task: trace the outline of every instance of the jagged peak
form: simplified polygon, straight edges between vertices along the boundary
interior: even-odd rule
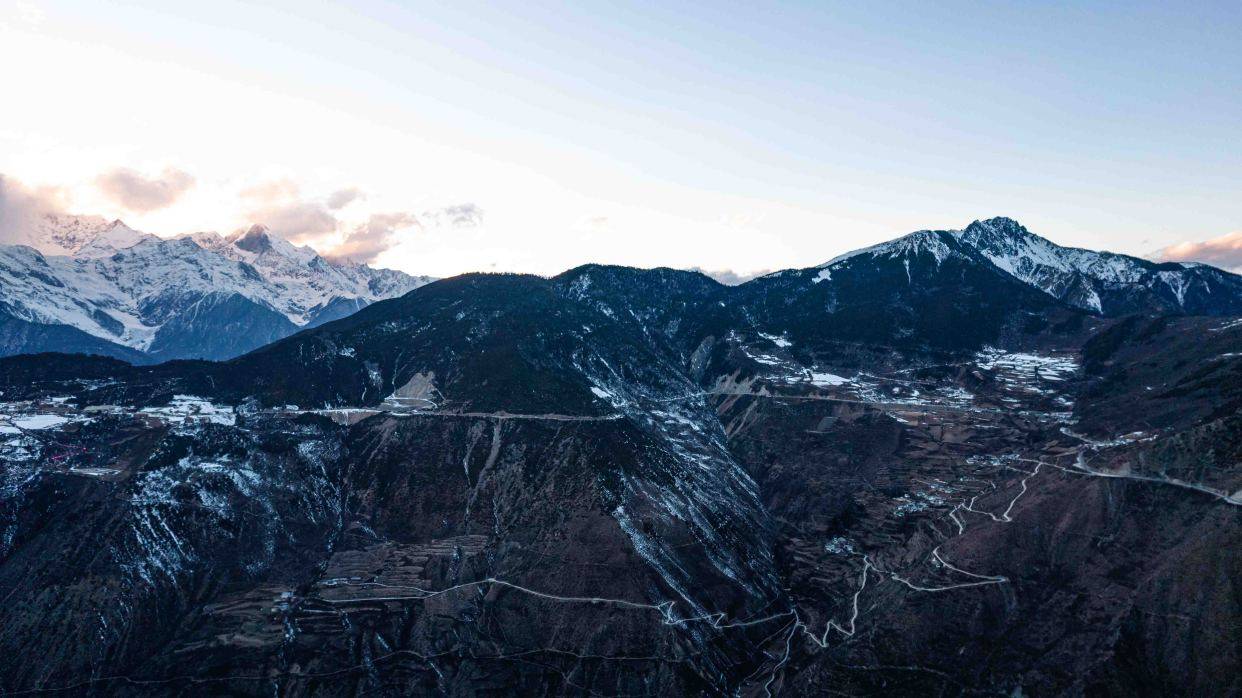
[[[135,230],[119,219],[107,220],[100,217],[89,216],[53,215],[45,217],[45,227],[38,242],[45,252],[56,254],[66,254],[76,257],[93,258],[110,255],[120,250],[129,248],[156,237],[150,234]]]
[[[294,244],[265,224],[256,223],[247,228],[238,230],[227,238],[228,243],[234,248],[255,259],[263,258],[274,259],[280,257],[287,258],[300,265],[309,265],[327,262],[311,246]],[[330,263],[336,266],[342,266],[334,260]]]
[[[1041,248],[1047,250],[1061,249],[1049,240],[1032,233],[1016,220],[1006,217],[995,217],[974,221],[963,229],[955,232],[956,237],[987,255],[1003,252],[1008,253],[1021,249]]]
[[[244,231],[239,231],[230,242],[240,249],[259,254],[273,250],[272,234],[269,228],[261,224],[254,224]]]
[[[1027,235],[1031,234],[1021,223],[1014,219],[1003,216],[998,216],[986,219],[976,220],[960,232],[964,234],[974,231],[1007,234],[1011,235],[1016,234]]]
[[[105,238],[114,239],[118,237],[127,238],[132,238],[135,236],[145,236],[150,235],[136,230],[129,226],[120,219],[115,219],[96,235],[96,239]]]

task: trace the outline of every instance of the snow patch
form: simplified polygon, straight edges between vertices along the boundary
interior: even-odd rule
[[[192,423],[209,423],[232,426],[236,424],[236,416],[232,407],[215,405],[206,399],[198,396],[177,394],[167,406],[142,408],[140,412],[169,422]]]
[[[11,422],[19,429],[24,430],[37,430],[53,428],[60,426],[68,422],[70,420],[64,416],[53,414],[35,414],[33,415],[25,415],[11,418]]]
[[[814,385],[821,387],[831,387],[849,384],[851,380],[831,373],[811,371],[810,376],[810,382]]]
[[[770,341],[777,346],[781,348],[787,348],[793,345],[791,342],[783,336],[779,336],[770,334],[762,333],[761,331],[760,336]]]

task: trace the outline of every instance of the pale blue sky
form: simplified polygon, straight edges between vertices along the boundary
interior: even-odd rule
[[[469,201],[485,213],[470,229],[431,225],[398,235],[381,263],[433,275],[492,268],[550,273],[586,261],[753,270],[814,264],[851,248],[924,227],[959,227],[978,217],[1010,215],[1057,242],[1140,253],[1242,230],[1242,3],[1083,4],[825,3],[398,3],[20,2],[0,26],[5,65],[26,65],[15,110],[0,116],[0,172],[30,183],[66,185],[77,208],[115,208],[89,186],[100,171],[122,166],[153,175],[170,166],[193,174],[197,185],[166,210],[116,213],[158,233],[238,226],[268,210],[236,193],[269,180],[292,181],[308,202],[338,188],[359,187],[368,197],[340,214],[340,231],[316,243],[329,246],[369,213],[401,210],[421,214]]]

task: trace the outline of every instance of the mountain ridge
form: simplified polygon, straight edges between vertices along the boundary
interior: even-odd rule
[[[1218,315],[1242,313],[1242,277],[1206,264],[1159,263],[1123,254],[1061,246],[1031,232],[1015,220],[1004,216],[975,221],[959,230],[921,230],[883,243],[842,254],[817,267],[820,281],[830,276],[833,268],[859,256],[898,257],[925,251],[937,259],[964,251],[959,244],[975,251],[1005,273],[1073,307],[1109,317],[1142,311]]]
[[[62,233],[43,231],[43,249],[75,252],[78,256],[44,255],[29,247],[0,246],[0,278],[5,279],[4,313],[13,322],[3,353],[54,350],[66,347],[152,361],[174,358],[230,358],[292,333],[345,317],[376,301],[397,297],[431,280],[351,263],[330,263],[309,248],[292,245],[259,224],[227,235],[196,233],[166,239],[134,231],[117,220],[48,218]],[[1036,320],[1023,309],[1055,306],[1111,318],[1134,314],[1242,315],[1242,277],[1206,265],[1152,262],[1129,256],[1060,246],[1032,233],[1014,219],[998,217],[975,221],[959,230],[922,230],[838,256],[819,266],[779,271],[724,290],[698,282],[681,305],[698,304],[693,295],[735,305],[775,333],[886,343],[907,335],[914,344],[933,342],[947,347],[957,340],[930,336],[927,317],[981,337]],[[60,330],[50,334],[21,325],[67,325],[95,339]],[[547,279],[569,278],[590,269],[623,269],[604,265],[584,265]],[[223,332],[243,335],[244,340],[211,342]],[[193,307],[196,312],[164,327],[176,314]],[[622,284],[613,284],[613,293],[625,293]],[[964,335],[962,345],[979,343]]]
[[[151,361],[190,357],[228,358],[310,326],[333,320],[379,299],[399,295],[431,280],[358,264],[329,262],[307,247],[294,246],[260,225],[230,236],[203,233],[166,238],[135,231],[121,222],[98,218],[49,215],[23,238],[27,245],[0,245],[0,301],[4,302],[4,316],[13,327],[65,327],[50,333],[34,329],[10,332],[0,351],[7,354],[58,349],[57,337],[90,336],[75,344],[118,357]]]

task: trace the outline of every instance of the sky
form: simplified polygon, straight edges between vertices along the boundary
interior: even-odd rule
[[[0,119],[0,172],[7,189],[52,209],[121,218],[134,228],[163,235],[209,230],[226,233],[256,223],[331,255],[437,277],[481,269],[553,274],[584,262],[692,268],[735,275],[821,263],[845,251],[925,228],[959,228],[976,219],[1005,214],[1057,243],[1242,269],[1242,3],[806,3],[392,2],[233,2],[10,0],[0,3],[0,64],[7,67]]]

